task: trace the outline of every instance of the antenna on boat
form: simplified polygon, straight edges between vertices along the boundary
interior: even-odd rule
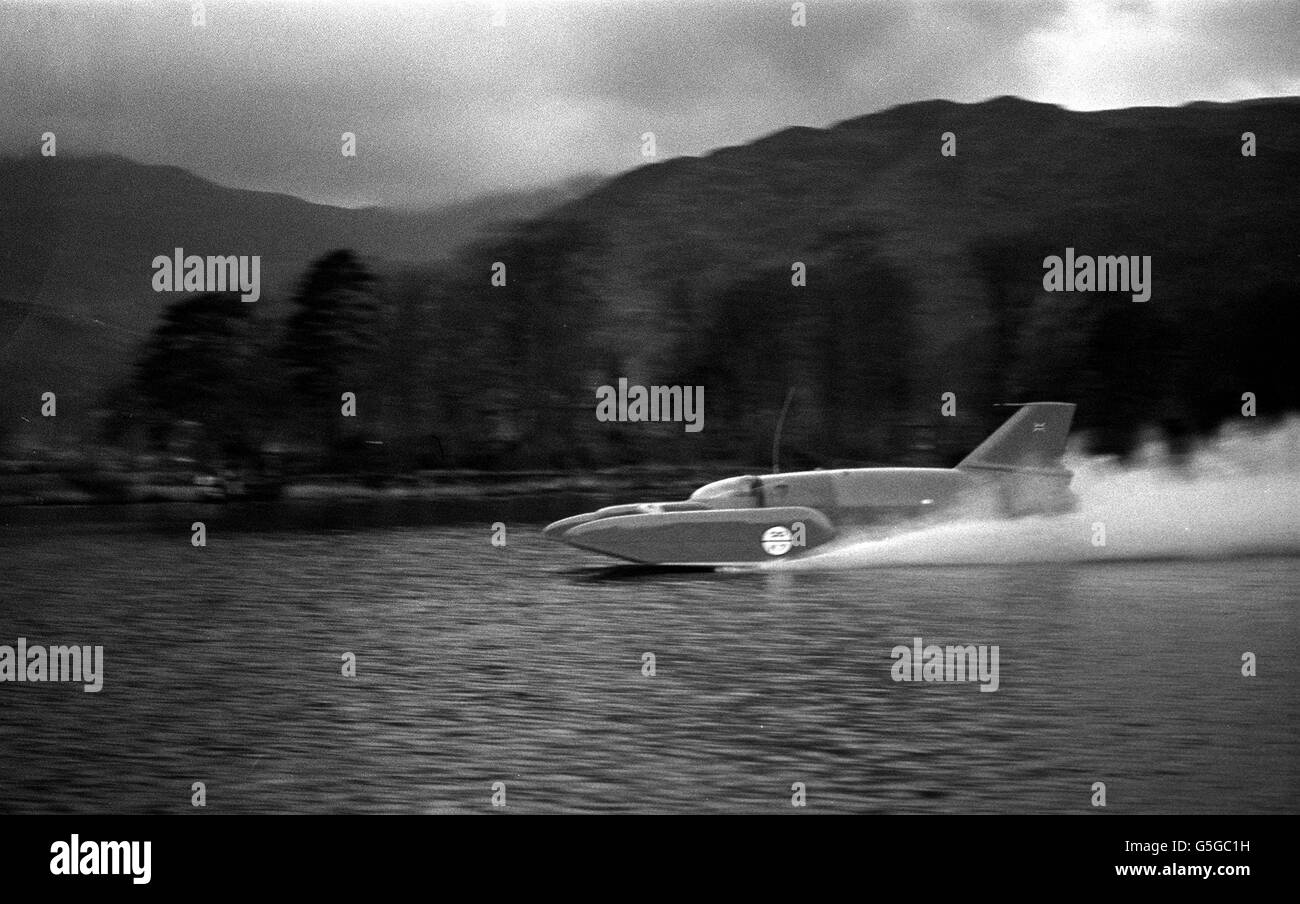
[[[795,387],[789,387],[784,403],[779,416],[773,441],[772,454],[773,464],[772,473],[779,473],[779,452],[781,435],[785,419],[795,393]]]

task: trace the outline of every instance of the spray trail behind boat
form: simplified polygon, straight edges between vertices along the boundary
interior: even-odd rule
[[[760,566],[771,570],[818,570],[942,564],[997,564],[1217,557],[1300,553],[1300,420],[1292,419],[1271,429],[1228,429],[1181,460],[1172,459],[1158,441],[1144,445],[1132,466],[1121,465],[1111,458],[1070,455],[1065,463],[1075,472],[1073,487],[1080,499],[1080,510],[1068,514],[1004,519],[969,515],[953,521],[885,537],[849,537],[814,555]]]

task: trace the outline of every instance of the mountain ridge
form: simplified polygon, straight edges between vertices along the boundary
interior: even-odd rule
[[[290,196],[286,203],[316,219],[267,231],[263,206],[277,201],[253,198],[215,229],[203,229],[212,192],[178,210],[163,205],[176,174],[144,187],[152,206],[142,213],[115,209],[130,184],[86,189],[99,233],[81,227],[85,200],[73,192],[51,198],[18,192],[17,210],[46,227],[33,233],[0,219],[0,262],[9,277],[1,294],[75,315],[78,322],[146,332],[164,304],[148,287],[148,260],[179,245],[192,252],[264,254],[272,303],[291,286],[311,257],[304,247],[350,246],[363,255],[424,265],[424,316],[457,329],[433,330],[426,356],[447,358],[456,399],[515,399],[509,404],[576,404],[586,384],[624,376],[641,383],[708,381],[713,425],[695,452],[716,455],[755,433],[790,385],[814,385],[813,403],[788,426],[792,441],[812,446],[825,436],[837,455],[875,456],[890,438],[886,425],[918,421],[944,391],[960,392],[975,408],[1029,392],[1079,400],[1081,427],[1154,419],[1201,428],[1230,411],[1234,391],[1286,357],[1247,319],[1254,304],[1285,320],[1296,277],[1300,129],[1294,97],[1087,112],[1003,97],[975,103],[923,100],[819,128],[784,128],[749,143],[643,165],[471,238],[466,228],[435,248],[426,233],[392,232],[393,214],[385,209],[318,209]],[[1042,259],[1067,247],[1086,253],[1150,254],[1156,263],[1153,300],[1136,306],[1125,297],[1049,296],[1042,291]],[[33,329],[0,357],[28,391],[58,381],[57,370],[42,375],[40,357],[70,357],[54,329]],[[520,410],[507,431],[545,446],[546,417]],[[1194,378],[1198,356],[1216,361],[1222,374],[1180,400],[1174,384]],[[966,447],[988,424],[965,418],[943,444]],[[491,286],[487,276],[496,260],[510,267],[508,287]],[[103,366],[121,374],[125,334]],[[1240,154],[1244,131],[1257,133],[1256,157]],[[957,156],[941,154],[944,132],[956,135]],[[790,285],[795,263],[807,267],[807,286]],[[340,231],[339,220],[372,226],[365,233]],[[474,351],[440,345],[444,331]],[[1294,400],[1280,389],[1270,395],[1283,408]],[[884,427],[853,424],[868,414]],[[0,181],[15,181],[1,160]]]

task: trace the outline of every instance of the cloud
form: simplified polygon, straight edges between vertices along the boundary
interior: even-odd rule
[[[433,204],[489,191],[528,187],[584,172],[613,172],[640,164],[640,134],[654,130],[661,155],[698,154],[795,125],[821,126],[900,103],[939,97],[969,101],[1007,93],[1083,109],[1296,92],[1300,73],[1293,47],[1296,7],[1290,3],[847,3],[807,0],[807,27],[792,28],[788,2],[448,3],[227,3],[207,2],[205,27],[192,26],[190,4],[0,4],[0,76],[9,89],[0,96],[0,151],[32,151],[46,129],[58,133],[60,153],[114,152],[144,161],[179,165],[226,184],[281,191],[338,203]],[[357,133],[358,158],[341,158],[340,135]]]
[[[1293,4],[1245,3],[1228,5],[1166,2],[1105,4],[1092,2],[1071,2],[1059,19],[1029,35],[1024,49],[1032,69],[1040,73],[1035,89],[1042,98],[1074,109],[1089,110],[1141,105],[1171,105],[1196,100],[1230,100],[1253,96],[1298,93],[1300,74],[1294,43],[1300,16]]]

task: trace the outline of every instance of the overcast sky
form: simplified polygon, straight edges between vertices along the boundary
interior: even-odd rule
[[[0,0],[0,152],[35,152],[41,132],[55,131],[60,153],[114,152],[142,161],[180,165],[223,184],[292,193],[313,200],[344,204],[434,204],[487,192],[536,186],[581,173],[612,173],[642,164],[640,135],[655,132],[660,159],[747,141],[791,125],[822,126],[908,101],[941,98],[970,102],[1008,93],[1080,110],[1300,93],[1300,4],[1296,0],[1200,2],[871,3],[806,0],[807,27],[792,27],[790,0],[734,2],[363,3],[206,2],[204,27],[193,27],[191,3],[16,3]],[[340,155],[340,134],[357,134],[357,158]]]

